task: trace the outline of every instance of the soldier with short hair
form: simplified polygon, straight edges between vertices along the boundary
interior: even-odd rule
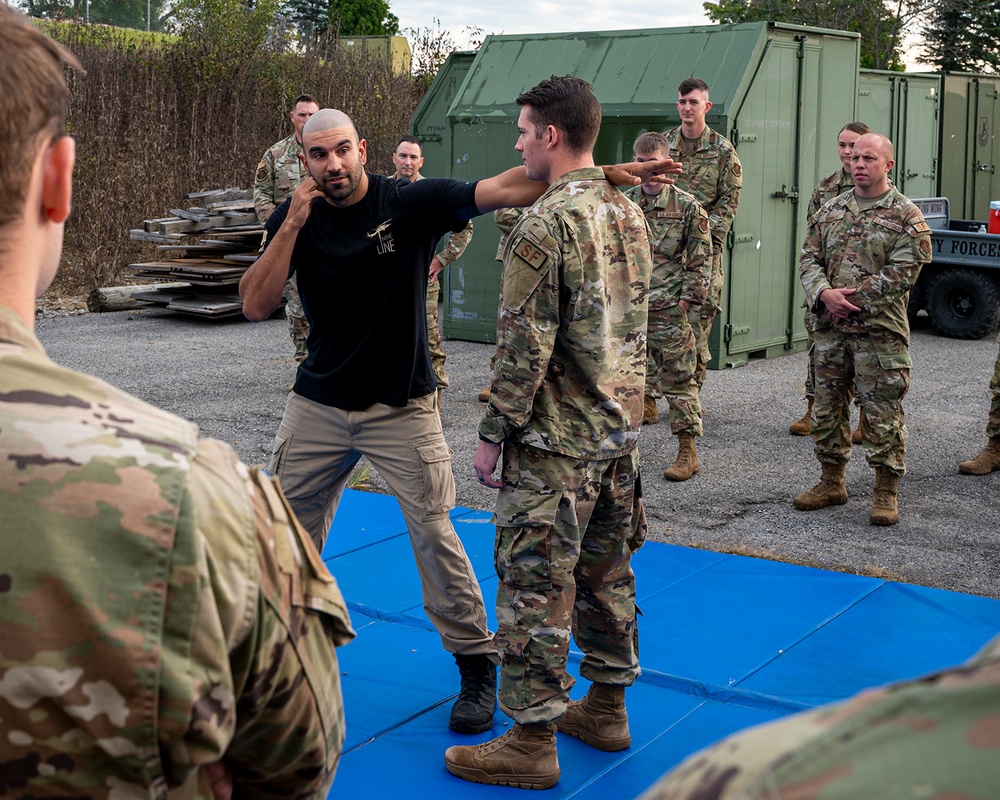
[[[703,386],[711,357],[708,341],[714,319],[721,309],[721,295],[724,279],[722,261],[728,235],[739,204],[742,176],[741,164],[733,144],[726,138],[706,125],[706,116],[712,105],[707,84],[700,78],[692,77],[680,82],[676,104],[682,125],[665,132],[670,143],[668,157],[684,164],[684,171],[676,178],[676,186],[694,196],[708,213],[713,248],[712,279],[706,302],[689,312],[689,319],[695,331],[698,347],[696,379],[699,387]]]
[[[696,437],[703,433],[698,383],[695,376],[697,364],[697,341],[687,313],[705,302],[712,275],[712,244],[707,213],[693,196],[673,186],[652,183],[626,189],[625,194],[643,210],[652,233],[653,267],[650,289],[647,339],[648,361],[644,401],[643,425],[658,422],[656,399],[666,396],[668,403],[671,432],[678,438],[677,458],[663,474],[669,480],[682,481],[690,478],[700,468],[696,448]],[[663,134],[649,131],[638,138],[633,147],[635,161],[661,160],[667,153],[670,144]]]
[[[519,97],[518,145],[529,178],[549,184],[547,190],[510,232],[505,251],[494,380],[473,465],[482,484],[499,490],[494,516],[498,529],[494,556],[499,578],[497,642],[501,656],[500,705],[516,724],[502,737],[478,746],[448,748],[444,761],[454,775],[473,782],[539,788],[554,786],[560,776],[555,734],[557,728],[603,751],[617,751],[631,746],[623,695],[639,673],[635,610],[635,584],[629,557],[645,533],[634,521],[641,513],[637,452],[646,366],[645,335],[651,256],[648,227],[641,211],[594,166],[592,153],[601,123],[601,107],[586,81],[568,76],[548,79]],[[571,634],[584,655],[579,672],[593,682],[585,700],[569,703],[573,680],[566,668]],[[503,452],[500,479],[492,477]]]
[[[813,336],[813,362],[815,366],[815,396],[811,430],[822,471],[820,483],[794,498],[795,508],[808,511],[847,502],[844,470],[851,455],[850,400],[855,392],[862,411],[863,445],[868,463],[876,470],[876,480],[870,523],[889,526],[898,522],[898,481],[905,472],[904,458],[906,435],[902,404],[910,383],[909,329],[906,301],[923,265],[931,260],[930,230],[918,208],[889,183],[888,174],[894,164],[892,143],[883,135],[865,134],[854,143],[852,158],[853,189],[829,201],[812,217],[800,259],[800,273],[808,307],[817,315]]]
[[[289,115],[294,128],[293,134],[271,146],[264,154],[257,167],[253,192],[255,209],[260,223],[264,224],[277,206],[290,196],[306,174],[302,161],[302,129],[306,122],[320,108],[312,95],[302,94],[293,101]],[[287,283],[283,295],[286,302],[285,312],[289,327],[289,334],[295,347],[294,359],[301,364],[307,353],[306,344],[309,332],[298,291],[296,278],[293,274]]]
[[[47,289],[58,268],[65,222],[70,212],[75,145],[65,133],[68,100],[63,65],[80,68],[75,58],[8,6],[0,3],[0,209],[0,748],[0,794],[36,797],[254,797],[326,798],[336,769],[345,732],[336,647],[354,637],[339,589],[272,480],[259,469],[249,470],[223,442],[199,438],[196,426],[48,359],[33,331],[35,298]]]
[[[441,284],[437,276],[448,266],[458,260],[465,251],[472,238],[473,225],[470,220],[462,230],[448,234],[446,244],[433,257],[429,266],[426,306],[428,345],[433,369],[438,385],[439,409],[441,390],[449,387],[450,383],[445,367],[446,358],[440,333],[439,300]],[[421,172],[424,160],[419,139],[413,135],[402,136],[396,147],[392,157],[395,168],[394,178],[415,182],[423,179]]]

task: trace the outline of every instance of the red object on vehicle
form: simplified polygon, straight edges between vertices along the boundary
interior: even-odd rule
[[[1000,234],[1000,201],[992,201],[990,204],[988,223],[988,232],[992,234]]]

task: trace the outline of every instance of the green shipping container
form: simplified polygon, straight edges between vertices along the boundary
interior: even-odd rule
[[[797,259],[805,228],[806,205],[816,183],[836,168],[836,136],[843,124],[854,119],[857,93],[859,38],[858,34],[770,23],[663,29],[487,37],[448,111],[452,134],[450,176],[471,181],[522,163],[515,150],[518,95],[553,74],[574,74],[591,82],[605,116],[595,155],[598,164],[630,161],[632,142],[643,132],[679,125],[675,104],[679,82],[695,74],[710,85],[713,105],[706,122],[734,142],[742,162],[744,183],[740,205],[723,258],[727,277],[722,309],[710,339],[714,369],[803,349],[805,336]],[[485,220],[476,224],[474,236],[461,265],[448,271],[445,281],[444,331],[448,337],[476,341],[494,341],[500,269],[495,259],[499,236],[495,227]]]
[[[903,73],[871,70],[862,70],[859,74],[859,87],[857,119],[869,125],[874,132],[888,136],[894,144],[896,162],[890,175],[897,188],[907,196],[913,198],[925,198],[938,196],[939,119],[942,78],[940,74]]]
[[[940,195],[949,198],[952,217],[960,219],[987,220],[990,201],[1000,200],[1000,138],[997,134],[1000,127],[1000,100],[998,96],[1000,76],[979,75],[962,73],[944,73],[940,146]]]

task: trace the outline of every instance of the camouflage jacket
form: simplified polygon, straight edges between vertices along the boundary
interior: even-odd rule
[[[473,232],[473,223],[469,220],[464,228],[449,235],[445,244],[436,254],[442,265],[446,267],[456,261],[465,251],[472,238]],[[413,181],[421,180],[425,177],[418,172]],[[395,179],[400,179],[398,175],[394,175]]]
[[[625,191],[626,196],[642,208],[652,233],[653,269],[650,283],[649,310],[657,310],[677,305],[681,299],[692,305],[700,305],[705,301],[711,279],[712,257],[712,244],[707,213],[693,196],[668,184],[660,193],[654,196],[645,195],[641,186],[631,187]]]
[[[854,191],[847,192],[826,203],[810,220],[807,236],[800,257],[800,275],[808,307],[817,313],[816,330],[830,329],[845,333],[866,333],[875,330],[887,330],[909,340],[909,326],[906,311],[908,293],[917,280],[922,265],[932,260],[929,229],[920,211],[904,196],[893,187],[889,192],[872,206],[861,212]],[[853,287],[858,290],[847,299],[861,310],[835,323],[825,314],[819,296],[825,289]]]
[[[108,798],[212,797],[203,766],[224,758],[233,776],[236,796],[326,798],[345,735],[335,647],[354,636],[339,590],[271,479],[242,465],[228,446],[213,440],[199,440],[195,426],[48,359],[38,341],[16,316],[0,307],[0,722],[0,774],[20,777],[3,788],[26,796]]]
[[[742,171],[741,164],[734,147],[728,139],[706,126],[694,153],[686,157],[682,156],[680,148],[682,135],[680,127],[664,132],[670,141],[669,157],[683,162],[683,173],[675,177],[677,187],[693,195],[708,212],[714,251],[717,256],[722,253],[726,238],[738,208],[742,183]]]
[[[507,240],[512,230],[519,220],[523,217],[525,209],[518,207],[497,209],[494,213],[494,220],[500,232],[499,244],[496,259],[498,261],[503,262]]]
[[[1000,760],[996,753],[1000,698],[1000,636],[966,664],[913,680],[863,692],[848,700],[791,716],[731,736],[689,758],[642,795],[640,800],[776,800],[783,797],[799,800],[848,800],[902,798],[961,798],[965,800],[994,800],[1000,781]]]
[[[836,172],[825,178],[817,185],[811,197],[807,210],[807,219],[811,219],[823,204],[854,187],[853,176],[842,168]]]
[[[306,176],[306,172],[299,157],[303,150],[293,135],[276,143],[265,152],[256,169],[253,193],[255,210],[259,220],[263,224],[278,205],[288,198]]]
[[[507,440],[575,458],[605,459],[627,454],[636,448],[641,419],[646,363],[646,324],[651,263],[649,229],[639,208],[605,180],[600,168],[587,168],[569,172],[556,180],[510,233],[505,251],[494,380],[489,405],[479,429],[480,438],[497,444]]]

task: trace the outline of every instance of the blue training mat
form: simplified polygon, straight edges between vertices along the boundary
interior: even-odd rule
[[[1000,630],[1000,601],[782,563],[648,542],[633,559],[639,608],[641,678],[627,693],[632,748],[620,753],[602,753],[569,736],[558,736],[561,779],[553,789],[529,792],[538,798],[635,798],[684,757],[734,731],[810,707],[847,697],[864,688],[913,677],[965,661]],[[467,783],[448,774],[442,756],[449,745],[481,743],[501,734],[513,723],[498,711],[492,731],[467,737],[448,730],[449,709],[459,687],[458,670],[423,611],[420,589],[405,523],[393,496],[346,490],[323,553],[345,596],[358,637],[339,651],[347,724],[344,752],[330,798],[523,798],[527,791]],[[492,558],[494,530],[489,513],[458,508],[451,517],[481,583],[491,626],[495,626],[496,577]],[[584,679],[573,689],[573,698],[583,697],[589,684]],[[575,676],[581,654],[571,651],[570,670]]]

